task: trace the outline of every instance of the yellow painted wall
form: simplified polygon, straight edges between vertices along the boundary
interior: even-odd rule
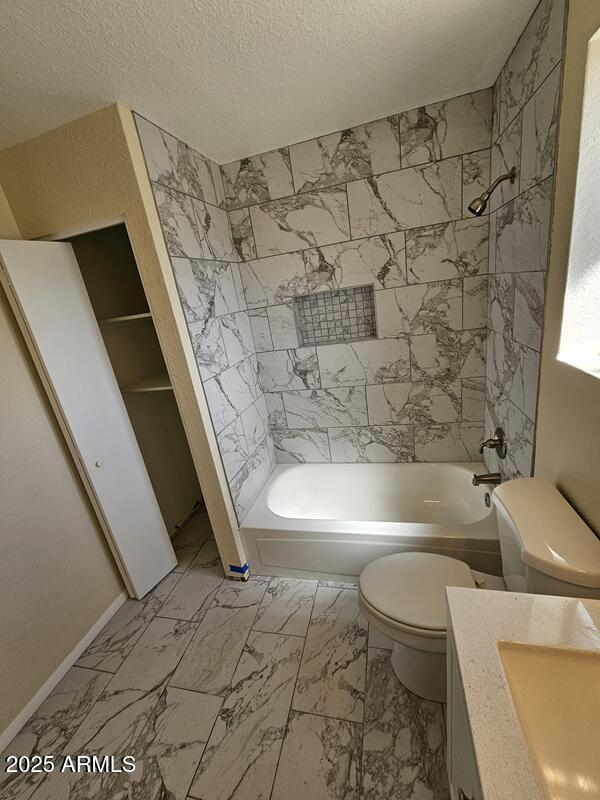
[[[550,480],[560,488],[596,531],[600,533],[600,494],[598,456],[600,445],[600,380],[556,359],[559,347],[560,330],[567,271],[577,168],[582,104],[588,42],[600,27],[600,3],[596,0],[571,0],[568,14],[563,93],[560,121],[555,200],[542,355],[535,466],[535,475]]]

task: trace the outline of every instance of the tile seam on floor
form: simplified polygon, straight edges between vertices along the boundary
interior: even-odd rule
[[[207,747],[220,714],[224,699],[222,696],[218,712],[215,716],[203,748],[185,793],[185,798],[194,798],[190,793],[192,787],[201,762]]]
[[[369,640],[371,623],[367,621],[366,651],[365,654],[365,683],[363,707],[363,718],[361,732],[360,774],[359,789],[359,798],[362,798],[363,794],[363,786],[365,770],[364,769],[364,757],[365,751],[364,744],[367,710],[367,700],[369,687],[368,683],[369,661]]]
[[[234,676],[247,644],[248,639],[253,630],[252,625],[247,632],[239,657],[236,662],[227,686],[223,695],[191,689],[188,690],[201,694],[209,694],[216,697],[221,697],[222,701],[225,699],[227,693],[231,688],[231,681]],[[265,590],[260,600],[257,604],[257,609],[252,624],[253,624],[263,599],[270,585],[272,578],[269,578],[266,585]],[[192,642],[197,632],[197,630],[192,637],[175,669],[171,674],[171,679],[176,670]],[[226,583],[226,579],[224,579],[219,586],[211,603],[215,600],[218,593]],[[210,610],[210,606],[206,611],[202,618],[198,623],[198,630],[206,614]],[[178,687],[171,683],[169,678],[168,685],[174,688],[187,688],[185,687]],[[247,585],[249,581],[243,582]]]
[[[304,639],[300,656],[293,689],[291,694],[287,717],[284,729],[273,778],[269,795],[269,800],[272,800],[275,785],[280,765],[281,757],[285,740],[289,729],[290,719],[292,713],[294,698],[305,649],[314,610],[315,603],[318,590],[318,584],[312,598],[311,609],[306,630],[306,634],[302,637]]]
[[[131,744],[131,749],[133,750],[144,730],[148,721],[154,712],[163,694],[168,687],[171,678],[185,652],[189,646],[189,641],[175,667],[163,681],[161,690],[157,695],[156,700],[149,711],[147,718],[141,728],[139,733]],[[73,740],[99,701],[100,697],[92,705],[79,726],[70,738],[65,747]],[[112,673],[112,677],[104,688],[101,696],[108,690],[112,681],[116,676],[127,660],[131,653],[130,653],[115,673]],[[159,618],[156,612],[148,623],[144,630],[144,633],[155,619]],[[184,622],[188,624],[192,624],[198,627],[198,623],[187,620],[172,620],[178,622]],[[140,636],[132,648],[132,652],[142,637]],[[180,581],[178,580],[175,586]],[[193,637],[192,635],[190,642]]]

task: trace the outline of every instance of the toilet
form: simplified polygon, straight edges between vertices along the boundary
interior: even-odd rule
[[[412,692],[426,699],[442,702],[446,701],[446,586],[473,588],[486,584],[485,576],[473,572],[465,562],[439,554],[410,552],[385,556],[370,563],[362,571],[359,582],[359,605],[368,622],[393,641],[392,666],[399,680]],[[508,591],[600,599],[600,541],[553,485],[537,477],[511,480],[497,487],[492,496],[497,513],[504,585]],[[490,577],[497,584],[499,579]]]

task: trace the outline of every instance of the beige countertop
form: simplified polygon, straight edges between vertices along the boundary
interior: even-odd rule
[[[449,613],[483,793],[485,800],[533,800],[543,797],[521,731],[498,649],[498,641],[502,640],[557,647],[567,647],[600,652],[600,601],[493,591],[485,591],[448,587],[447,594]]]

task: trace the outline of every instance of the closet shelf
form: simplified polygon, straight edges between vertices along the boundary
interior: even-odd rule
[[[152,318],[151,312],[146,312],[135,314],[122,316],[118,316],[101,320],[100,321],[100,325],[108,325],[131,322],[148,319]]]
[[[151,392],[172,390],[172,388],[169,377],[166,371],[141,380],[133,384],[131,384],[123,388],[122,391],[126,393],[132,393]]]

